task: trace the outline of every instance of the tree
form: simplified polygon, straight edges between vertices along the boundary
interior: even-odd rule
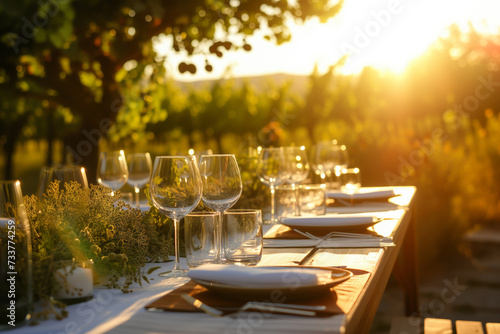
[[[290,17],[300,21],[316,15],[324,21],[338,12],[342,3],[330,4],[326,1],[306,0],[289,1],[255,0],[188,0],[148,0],[87,0],[7,0],[0,3],[0,89],[3,95],[15,98],[18,103],[36,103],[44,112],[48,103],[55,109],[53,120],[65,120],[64,146],[74,162],[86,165],[90,180],[95,180],[95,167],[97,163],[99,141],[106,135],[115,122],[117,113],[128,103],[127,86],[142,79],[154,81],[162,78],[164,74],[163,63],[166,59],[158,59],[153,47],[152,39],[161,34],[172,35],[172,48],[177,52],[186,51],[188,55],[199,54],[214,54],[220,57],[228,50],[252,48],[244,38],[260,28],[269,26],[269,38],[279,44],[290,40],[290,34],[285,25],[285,18]],[[29,116],[2,117],[3,126],[15,126],[19,130]],[[6,155],[12,154],[7,148],[12,146],[18,136],[1,135]],[[180,71],[196,72],[196,66],[183,61],[179,66]],[[137,108],[148,110],[151,101],[145,99],[145,104],[137,104]],[[28,115],[34,112],[32,108],[22,110]],[[238,42],[229,36],[240,36]],[[207,63],[206,70],[211,71],[211,66]],[[148,95],[148,91],[142,91],[143,97]]]

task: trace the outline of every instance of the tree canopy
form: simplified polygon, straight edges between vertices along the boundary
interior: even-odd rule
[[[167,1],[157,0],[88,0],[8,0],[0,2],[0,81],[1,109],[0,114],[3,149],[7,157],[5,177],[10,177],[13,151],[16,140],[22,137],[27,125],[31,124],[32,135],[63,138],[66,150],[76,163],[87,165],[92,180],[97,160],[99,139],[105,136],[116,120],[117,113],[125,108],[138,114],[152,113],[147,117],[152,121],[164,121],[170,112],[163,109],[155,94],[156,83],[162,82],[165,74],[164,60],[158,57],[153,47],[153,39],[161,34],[172,35],[172,49],[176,52],[222,56],[227,51],[242,48],[247,51],[252,48],[244,38],[265,27],[269,38],[279,44],[291,39],[285,20],[289,18],[301,21],[315,16],[324,21],[339,11],[342,3],[312,0],[281,1],[267,0],[171,0]],[[187,60],[178,65],[179,71],[196,72],[196,67]],[[211,65],[207,62],[204,70],[211,71]],[[229,37],[240,36],[239,42]]]

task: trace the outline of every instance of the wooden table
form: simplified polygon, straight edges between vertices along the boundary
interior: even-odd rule
[[[187,282],[187,278],[167,279],[155,277],[151,285],[134,288],[134,293],[125,295],[118,291],[96,290],[92,301],[68,307],[70,317],[62,321],[49,320],[35,327],[23,327],[8,333],[117,333],[121,334],[134,333],[355,333],[368,333],[384,290],[393,269],[405,292],[407,314],[418,310],[418,292],[415,250],[415,227],[412,219],[412,203],[416,189],[412,187],[401,187],[396,190],[403,194],[395,200],[399,210],[394,211],[397,215],[392,236],[395,246],[391,247],[347,248],[266,248],[260,265],[295,265],[298,261],[306,265],[323,266],[346,265],[350,268],[368,270],[371,274],[350,312],[329,317],[301,317],[255,312],[247,312],[221,318],[215,318],[203,313],[185,312],[147,312],[144,306],[166,293]],[[170,263],[163,265],[163,270],[172,267]]]

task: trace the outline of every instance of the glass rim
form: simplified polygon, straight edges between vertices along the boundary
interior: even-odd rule
[[[19,180],[0,180],[0,184],[10,184],[19,185],[19,186],[21,185],[21,181]]]
[[[224,214],[238,214],[251,213],[255,214],[256,213],[262,213],[262,210],[260,209],[229,209],[225,211],[224,210]]]
[[[189,213],[184,217],[192,216],[190,217],[203,216],[218,216],[219,214],[218,212],[212,211],[194,211]]]
[[[177,155],[169,156],[163,155],[165,156],[157,156],[156,155],[155,160],[160,159],[170,158],[172,159],[176,158],[177,159],[181,159],[190,158],[194,159],[196,157],[189,155]]]
[[[202,158],[205,157],[235,157],[235,154],[202,154],[201,156]]]
[[[137,152],[133,153],[128,153],[127,156],[131,157],[129,156],[144,155],[150,155],[150,153],[148,152]]]

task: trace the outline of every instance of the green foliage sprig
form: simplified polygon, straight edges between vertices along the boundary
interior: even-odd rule
[[[109,288],[121,288],[124,293],[132,292],[129,288],[132,283],[149,282],[142,269],[146,262],[155,262],[167,259],[173,248],[170,233],[172,226],[155,208],[145,214],[122,201],[120,193],[116,192],[114,196],[110,196],[109,189],[102,186],[91,185],[89,189],[82,189],[77,182],[66,183],[61,188],[58,181],[54,181],[41,199],[34,196],[25,196],[24,200],[31,230],[34,285],[35,298],[46,302],[50,314],[55,312],[53,305],[64,306],[50,299],[53,291],[53,277],[57,261],[68,260],[94,260],[94,278]],[[65,316],[66,312],[62,312],[55,317]]]

